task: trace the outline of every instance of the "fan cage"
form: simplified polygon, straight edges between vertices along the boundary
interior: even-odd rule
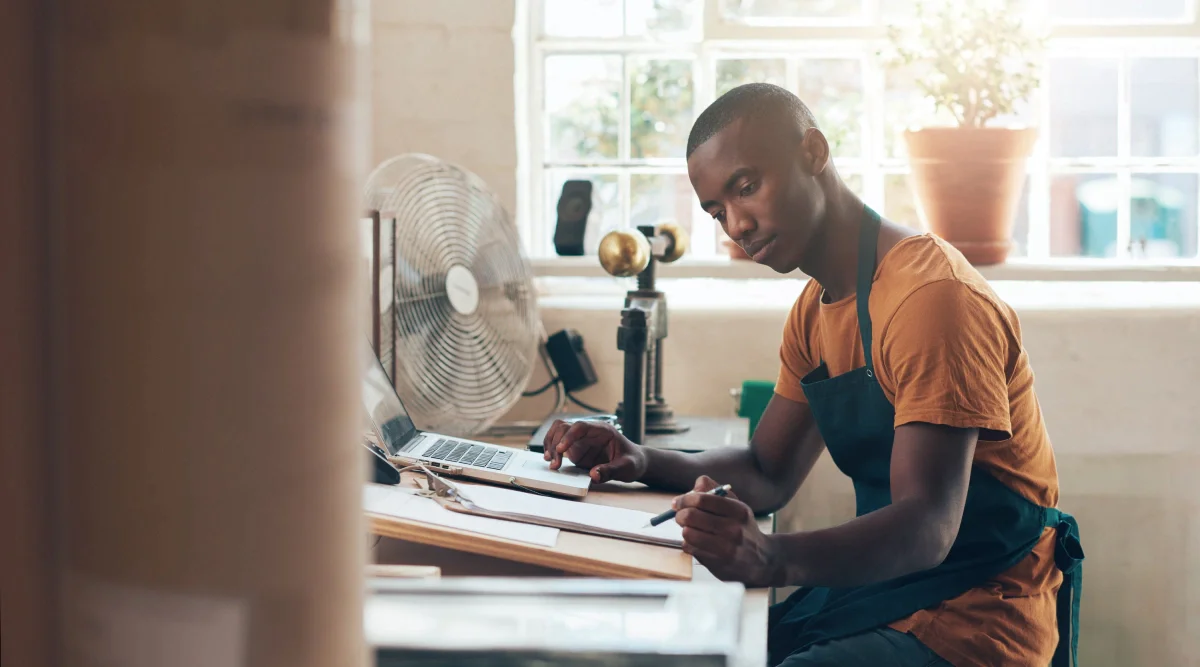
[[[380,357],[414,422],[421,429],[468,437],[485,431],[514,406],[529,382],[537,357],[539,321],[530,265],[523,253],[515,225],[495,195],[478,176],[458,166],[427,155],[409,153],[384,162],[368,177],[365,207],[391,230],[379,239],[388,246],[380,249],[379,281],[387,281],[381,302],[372,306],[380,309]],[[447,274],[456,266],[465,268],[479,290],[475,309],[460,312],[448,296]]]

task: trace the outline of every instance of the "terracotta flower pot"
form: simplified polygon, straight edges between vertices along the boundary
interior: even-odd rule
[[[1015,210],[1024,184],[1026,162],[1037,136],[1037,129],[948,127],[930,127],[904,132],[912,172],[911,181],[931,231],[959,249],[973,265],[997,264],[1005,260],[1012,244],[1012,229]]]

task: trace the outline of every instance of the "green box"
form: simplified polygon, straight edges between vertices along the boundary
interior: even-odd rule
[[[774,393],[775,383],[771,381],[757,380],[745,380],[742,384],[737,412],[739,417],[749,418],[749,436],[752,437],[761,416]]]

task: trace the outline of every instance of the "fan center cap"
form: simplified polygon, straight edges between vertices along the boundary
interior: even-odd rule
[[[479,296],[478,284],[472,273],[465,267],[461,265],[454,265],[447,271],[445,284],[447,296],[452,307],[460,314],[467,315],[474,313],[478,306]]]

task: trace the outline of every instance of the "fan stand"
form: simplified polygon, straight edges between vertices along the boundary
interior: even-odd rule
[[[482,436],[492,438],[503,438],[516,435],[527,436],[547,426],[546,421],[514,421],[495,424],[486,431]],[[548,377],[553,378],[557,375],[547,349],[548,336],[543,323],[539,322],[539,334],[538,353]],[[561,382],[554,382],[553,387],[556,397],[554,407],[550,412],[551,420],[557,415],[563,414],[567,403],[567,394]]]

